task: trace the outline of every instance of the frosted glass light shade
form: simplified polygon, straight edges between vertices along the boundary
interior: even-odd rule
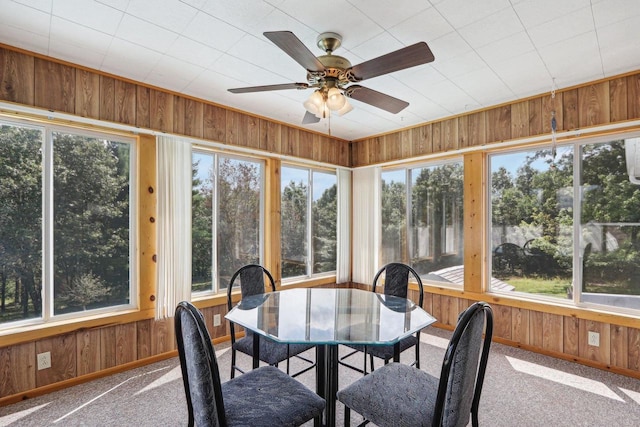
[[[333,111],[339,110],[345,105],[346,99],[339,89],[334,87],[328,90],[327,97],[327,104],[329,108]]]
[[[343,116],[345,114],[349,112],[354,109],[353,108],[352,105],[348,102],[347,98],[343,96],[343,97],[345,101],[343,107],[337,111],[337,113],[339,116]]]

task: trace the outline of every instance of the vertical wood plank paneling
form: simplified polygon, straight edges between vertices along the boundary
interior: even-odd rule
[[[543,313],[542,319],[543,321],[543,348],[549,350],[556,352],[562,352],[563,342],[562,344],[563,336],[563,316],[549,313]]]
[[[511,139],[511,105],[506,105],[491,109],[486,111],[486,123],[487,143],[505,141]]]
[[[444,151],[449,151],[454,150],[459,148],[458,143],[458,118],[453,118],[442,121],[442,147]]]
[[[629,357],[628,340],[628,331],[626,327],[615,325],[610,325],[610,365],[625,369],[628,368]]]
[[[135,117],[136,125],[142,128],[150,128],[150,89],[144,86],[138,85],[136,89],[136,113]]]
[[[640,118],[640,73],[627,77],[627,98],[628,106],[627,111],[628,115],[628,119],[635,119]]]
[[[543,338],[544,334],[543,327],[543,313],[538,311],[530,311],[529,316],[529,325],[530,329],[529,333],[530,341],[531,345],[535,347],[543,348]]]
[[[432,142],[433,152],[436,153],[443,151],[442,135],[441,122],[437,122],[432,124],[431,123],[432,129]]]
[[[442,295],[440,298],[440,316],[438,319],[439,322],[450,326],[456,326],[458,317],[460,310],[458,303],[458,298]]]
[[[240,122],[242,121],[242,117],[241,113],[234,111],[226,111],[226,131],[222,142],[233,145],[240,145],[239,141],[241,137],[240,132]]]
[[[119,365],[132,362],[137,360],[137,331],[135,323],[128,323],[128,324],[115,325],[115,341],[116,361],[116,365]]]
[[[179,96],[174,96],[173,116],[173,132],[177,134],[184,135],[185,133],[185,115],[186,117],[185,108],[185,104],[186,98]]]
[[[6,347],[0,348],[0,397],[7,396],[30,390],[36,388],[36,359],[35,342],[29,342]]]
[[[277,153],[281,152],[281,124],[265,120],[260,121],[261,131],[263,135],[261,139],[261,144],[260,148],[269,152],[270,153]]]
[[[609,83],[610,118],[610,122],[615,122],[627,120],[628,116],[627,84],[627,78],[622,77],[610,80]]]
[[[243,145],[245,145],[250,148],[258,149],[261,143],[260,138],[260,119],[256,117],[252,116],[247,116],[245,135],[245,140]]]
[[[227,112],[225,109],[209,104],[204,104],[203,135],[204,139],[211,140],[217,142],[226,142],[226,124],[227,126],[226,117]]]
[[[494,336],[509,340],[512,340],[512,314],[511,307],[503,305],[494,304],[492,307],[493,308],[494,326],[494,331],[493,329]]]
[[[35,101],[35,70],[34,57],[29,55],[24,54],[4,49],[0,47],[0,99],[32,106]]]
[[[296,155],[300,157],[313,159],[318,161],[318,159],[314,157],[313,140],[313,135],[307,132],[303,131],[298,131],[298,139],[296,145]]]
[[[563,92],[562,106],[563,116],[563,125],[561,128],[559,123],[558,125],[558,129],[569,130],[573,130],[579,128],[578,103],[578,89],[574,89]],[[557,116],[557,109],[556,114]]]
[[[151,355],[157,355],[173,350],[175,347],[175,336],[173,322],[173,317],[160,320],[152,321]]]
[[[151,343],[152,339],[152,327],[153,319],[147,319],[136,322],[137,350],[138,359],[143,359],[152,356],[152,347]]]
[[[413,134],[412,130],[405,130],[400,133],[400,158],[408,158],[412,157],[413,153],[412,134]]]
[[[156,138],[150,134],[139,135],[137,144],[138,156],[138,212],[139,218],[144,218],[138,222],[139,272],[139,304],[141,310],[153,310],[155,306],[155,297],[157,278],[157,274],[155,258],[157,247],[157,222],[150,219],[157,218]]]
[[[114,114],[116,122],[132,125],[136,125],[136,118],[137,86],[132,83],[120,80],[116,80],[114,90]]]
[[[56,111],[71,113],[75,113],[75,68],[65,65],[38,58],[35,58],[35,88],[34,97],[36,106]]]
[[[485,238],[484,231],[484,195],[485,179],[483,153],[477,152],[464,155],[464,188],[463,209],[464,215],[463,219],[464,235],[464,281],[466,290],[479,293],[483,291],[483,273]]]
[[[225,318],[227,311],[227,307],[224,305],[219,305],[212,308],[212,316],[220,315],[221,321],[220,326],[212,326],[211,333],[212,337],[216,338],[223,337],[227,335],[227,330],[229,322]]]
[[[529,334],[529,310],[524,309],[515,307],[512,307],[511,314],[512,317],[511,322],[512,329],[511,332],[511,339],[515,342],[520,344],[527,345],[530,343]]]
[[[485,111],[469,114],[469,146],[479,146],[483,145],[487,143],[486,124],[486,115]]]
[[[470,146],[469,139],[469,115],[464,115],[459,117],[458,118],[458,139],[457,146],[460,148],[465,148]]]
[[[579,356],[580,333],[579,326],[579,319],[572,317],[568,316],[564,316],[563,335],[563,353],[574,356]]]
[[[610,122],[610,101],[609,82],[605,81],[599,83],[578,88],[578,98],[579,126],[582,127],[594,126]]]
[[[580,337],[579,354],[582,358],[602,363],[608,365],[610,364],[610,326],[611,325],[584,319],[580,319]],[[588,344],[588,332],[591,331],[599,333],[599,346],[592,346]]]
[[[185,135],[197,138],[203,138],[203,119],[204,103],[191,99],[185,99],[184,131]]]
[[[150,101],[149,105],[150,111],[150,124],[151,128],[164,132],[172,132],[173,128],[173,112],[174,100],[173,102],[174,95],[169,93],[153,89],[150,89]]]
[[[420,126],[412,129],[412,153],[414,156],[418,156],[432,153],[432,141],[431,124],[427,124],[429,125]]]
[[[627,328],[628,342],[628,368],[636,372],[640,372],[640,329],[634,328]]]
[[[102,369],[110,368],[116,366],[116,338],[115,325],[102,328],[100,328],[100,332],[101,350],[100,361]]]
[[[401,155],[400,138],[400,132],[390,134],[386,135],[382,138],[384,150],[383,160],[392,160],[399,159]]]
[[[555,96],[549,95],[542,97],[542,114],[541,118],[542,124],[542,133],[549,134],[551,133],[551,126],[552,118],[555,114],[557,131],[567,130],[564,123],[564,93],[558,91]]]
[[[92,72],[85,70],[77,70],[76,77],[76,99],[75,114],[84,117],[95,118],[99,118],[100,104],[100,76]]]
[[[538,135],[543,133],[542,120],[542,97],[538,97],[528,100],[528,115],[529,113],[528,122],[529,136]]]
[[[515,139],[520,138],[526,137],[530,135],[529,130],[529,121],[530,117],[529,108],[530,104],[528,100],[512,104],[511,113],[511,137]]]
[[[115,121],[115,78],[104,76],[100,76],[100,120]]]
[[[101,350],[100,329],[88,329],[79,331],[76,334],[76,343],[77,375],[79,376],[99,371],[101,369],[100,358]]]
[[[36,387],[40,387],[69,379],[76,376],[76,339],[75,334],[71,333],[52,337],[36,341],[36,354],[47,352],[51,352],[51,368],[36,371]]]

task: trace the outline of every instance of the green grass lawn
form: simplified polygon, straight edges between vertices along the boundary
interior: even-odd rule
[[[539,294],[563,298],[567,298],[567,288],[571,286],[571,279],[555,278],[525,277],[512,276],[514,277],[501,279],[515,287],[515,291],[535,294]]]

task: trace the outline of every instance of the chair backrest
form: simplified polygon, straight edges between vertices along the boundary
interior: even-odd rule
[[[423,308],[424,291],[423,284],[419,275],[413,268],[405,264],[399,263],[389,263],[381,268],[374,277],[372,291],[375,292],[380,278],[383,273],[385,274],[384,287],[384,294],[407,298],[408,294],[409,274],[411,273],[417,282],[419,290],[419,298],[418,305]]]
[[[476,302],[460,314],[457,325],[445,353],[434,411],[433,426],[457,427],[467,426],[471,415],[473,419],[473,425],[477,426],[478,406],[485,373],[492,336],[493,324],[492,310],[488,303],[482,302]],[[484,331],[484,341],[482,336]]]
[[[189,416],[188,425],[204,426],[222,427],[226,426],[226,422],[218,364],[209,333],[206,328],[201,312],[189,302],[183,301],[178,304],[175,311],[175,331]]]

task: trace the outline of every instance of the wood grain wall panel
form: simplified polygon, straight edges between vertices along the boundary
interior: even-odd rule
[[[29,55],[4,49],[0,47],[0,99],[32,106],[35,101],[35,68],[34,57]]]
[[[469,115],[466,115],[458,117],[458,139],[457,146],[460,148],[465,148],[470,146],[469,141]]]
[[[628,106],[627,111],[628,115],[628,119],[635,119],[640,118],[640,73],[627,77],[627,98]]]
[[[245,140],[242,145],[251,148],[255,149],[259,149],[261,144],[260,137],[260,119],[256,117],[252,116],[245,116],[247,121],[243,123],[243,126],[246,126],[244,130],[244,138]]]
[[[104,76],[100,76],[100,120],[115,121],[115,78]]]
[[[609,90],[610,112],[610,121],[615,122],[627,120],[628,116],[627,81],[627,78],[621,77],[609,81]]]
[[[464,254],[464,281],[467,291],[482,293],[483,280],[482,280],[485,245],[483,226],[485,222],[484,215],[484,196],[485,179],[483,153],[475,152],[464,157],[464,180],[463,218],[464,236],[467,237],[463,240]]]
[[[135,323],[129,323],[127,324],[120,324],[115,326],[115,341],[116,365],[119,365],[132,362],[138,359],[137,352],[137,329]]]
[[[420,126],[412,129],[412,137],[411,137],[413,148],[412,153],[417,156],[429,154],[433,152],[432,145],[432,139],[431,124]]]
[[[101,351],[100,360],[102,369],[107,369],[116,366],[116,338],[115,325],[102,328],[100,328]]]
[[[628,369],[638,372],[640,372],[640,329],[634,328],[627,328],[628,342]]]
[[[260,148],[270,153],[277,153],[281,152],[281,142],[282,138],[281,133],[281,124],[265,120],[260,121],[261,132],[262,134]]]
[[[369,163],[378,163],[384,159],[384,152],[383,139],[380,137],[376,137],[370,141],[368,149]]]
[[[423,305],[423,309],[428,313],[432,315],[433,315],[434,299],[434,294],[430,293],[431,292],[425,292],[424,294]]]
[[[8,396],[36,388],[36,359],[35,342],[29,342],[6,347],[0,348],[0,397]]]
[[[486,114],[485,111],[469,114],[469,146],[479,146],[483,145],[487,143],[486,124]]]
[[[543,347],[544,349],[556,352],[562,352],[563,344],[563,316],[550,313],[543,313]]]
[[[36,106],[55,111],[59,111],[73,114],[75,111],[75,89],[76,85],[75,80],[75,68],[65,65],[38,58],[35,58],[35,90],[34,97]]]
[[[313,156],[314,152],[313,147],[313,135],[307,132],[300,130],[298,133],[297,143],[295,144],[296,148],[295,152],[298,157],[308,158],[316,160]]]
[[[186,98],[179,96],[175,96],[173,100],[174,100],[173,113],[173,121],[172,119],[173,127],[173,133],[184,135],[185,133],[185,104]]]
[[[226,111],[226,130],[224,138],[221,142],[228,144],[235,145],[240,145],[239,139],[241,139],[240,130],[241,123],[242,119],[242,115],[238,112],[234,111]]]
[[[412,134],[413,132],[410,130],[405,130],[400,133],[400,158],[410,158],[415,154],[413,153]]]
[[[70,333],[56,336],[36,341],[36,355],[45,352],[50,352],[51,356],[51,368],[36,371],[36,387],[40,387],[76,377],[76,338],[75,333]]]
[[[217,338],[226,336],[231,332],[227,329],[229,328],[229,323],[224,317],[227,313],[227,309],[226,305],[219,305],[212,308],[212,316],[220,315],[221,321],[220,326],[213,326],[211,330],[211,336]]]
[[[573,130],[579,128],[578,99],[578,89],[574,89],[563,92],[562,106],[563,118],[562,127],[558,122],[558,130]],[[556,109],[556,119],[558,113]]]
[[[564,316],[563,335],[563,353],[574,356],[579,356],[579,346],[580,336],[579,319],[572,317],[568,316]]]
[[[434,153],[443,152],[442,133],[441,122],[431,123],[432,129],[432,147]]]
[[[541,97],[539,97],[528,100],[528,128],[529,136],[538,135],[543,133],[542,120],[542,104],[543,102]]]
[[[164,319],[152,321],[151,346],[151,354],[156,355],[164,353],[172,350],[176,347],[174,326],[173,323],[173,317]]]
[[[512,307],[511,312],[511,339],[515,342],[520,344],[527,345],[530,343],[529,334],[529,310],[516,307]]]
[[[149,105],[150,113],[150,128],[165,132],[173,132],[173,119],[174,95],[169,93],[153,89],[150,89]]]
[[[617,325],[610,325],[610,365],[625,369],[628,368],[629,357],[628,338],[628,330],[626,327]]]
[[[383,158],[387,160],[399,159],[401,154],[400,141],[400,133],[396,132],[391,134],[385,135],[382,139],[384,153]]]
[[[458,316],[461,310],[460,310],[458,302],[458,298],[442,295],[440,299],[440,316],[438,319],[439,322],[446,325],[455,326],[457,323]]]
[[[541,97],[542,107],[541,119],[542,123],[542,133],[547,134],[551,133],[552,118],[555,114],[556,122],[556,131],[568,130],[565,123],[564,93],[558,92],[554,95],[556,96],[548,95]],[[575,104],[576,100],[571,97],[574,108],[570,108],[570,111],[574,112]]]
[[[136,125],[137,84],[127,82],[120,80],[115,80],[115,94],[114,113],[116,122],[131,125]]]
[[[151,343],[152,339],[152,327],[153,319],[147,319],[136,322],[137,350],[138,359],[143,359],[152,356],[152,347]]]
[[[602,363],[608,365],[610,364],[610,326],[611,325],[584,319],[580,319],[580,337],[579,354],[582,358]],[[591,331],[599,333],[599,346],[593,346],[588,344],[588,332]]]
[[[543,313],[541,312],[533,310],[529,312],[529,330],[530,344],[535,347],[543,348],[544,335],[543,326]]]
[[[226,120],[227,110],[223,109],[223,108],[208,104],[204,104],[203,123],[203,135],[204,139],[216,142],[225,142],[226,138],[226,134],[227,118]]]
[[[86,330],[81,330],[76,333],[76,349],[77,371],[78,376],[100,371],[101,367],[100,359],[101,349],[100,329],[84,329]]]
[[[204,103],[191,99],[186,99],[185,103],[184,134],[196,138],[203,138],[203,129]]]
[[[526,137],[530,135],[529,130],[529,121],[530,117],[529,108],[530,104],[529,101],[523,101],[512,104],[511,113],[511,135],[514,139]]]
[[[77,70],[76,75],[76,97],[75,114],[84,117],[98,119],[100,110],[100,76],[92,72],[85,70]]]
[[[503,305],[492,304],[494,323],[494,327],[493,332],[494,336],[509,340],[512,340],[512,316],[511,307]]]
[[[486,126],[487,142],[493,142],[506,141],[511,139],[511,105],[506,105],[491,109],[486,111]]]
[[[610,100],[609,81],[603,82],[578,88],[578,101],[579,127],[597,126],[596,125],[610,122]]]
[[[442,150],[447,151],[455,150],[459,148],[458,141],[458,118],[453,118],[442,121],[441,136],[442,134]]]
[[[330,158],[335,157],[335,146],[327,141],[319,135],[315,134],[309,134],[310,140],[311,159],[322,162],[326,162]]]
[[[150,111],[150,96],[151,89],[143,86],[138,85],[136,88],[136,113],[135,118],[136,126],[143,128],[150,128],[151,124]]]

